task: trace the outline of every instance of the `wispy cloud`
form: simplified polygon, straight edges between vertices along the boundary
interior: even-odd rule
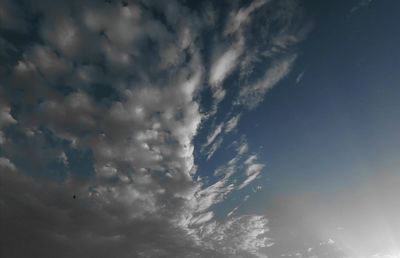
[[[246,23],[250,22],[251,17],[250,16],[253,12],[260,8],[264,5],[271,1],[268,0],[256,0],[252,2],[251,2],[249,6],[240,8],[238,11],[232,11],[228,20],[227,25],[225,29],[224,34],[227,35],[234,33],[235,33],[243,28],[246,24]]]
[[[242,114],[237,114],[239,115],[234,116],[227,121],[225,125],[225,132],[229,133],[230,132],[236,128],[239,122],[241,115]]]
[[[296,84],[299,84],[301,81],[304,75],[305,71],[302,71],[301,74],[300,72],[296,78],[296,82],[295,80]]]
[[[216,126],[215,127],[207,137],[206,141],[203,145],[201,151],[206,153],[207,155],[207,160],[209,160],[219,148],[222,144],[225,135],[229,133],[235,129],[239,122],[241,115],[242,114],[238,114],[229,118],[229,119],[224,122],[223,122]]]
[[[263,77],[255,83],[244,86],[240,91],[237,103],[243,105],[249,109],[253,109],[263,100],[264,96],[268,90],[272,89],[275,85],[289,73],[293,64],[296,59],[296,55],[292,55],[281,59],[274,62],[271,67],[267,69]]]
[[[221,84],[226,77],[230,74],[237,65],[239,60],[240,55],[244,52],[244,43],[241,38],[241,41],[237,43],[233,46],[221,54],[221,56],[217,58],[214,64],[212,65],[211,70],[209,82],[214,88]]]
[[[247,186],[259,176],[265,166],[264,164],[258,163],[257,162],[257,157],[256,155],[252,155],[243,163],[246,165],[245,176],[246,174],[246,179],[240,184],[239,189],[241,189]]]

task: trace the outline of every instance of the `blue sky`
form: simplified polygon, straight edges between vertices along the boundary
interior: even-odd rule
[[[348,6],[336,5],[320,7],[323,12],[303,47],[295,69],[287,79],[269,93],[269,98],[252,114],[245,118],[242,125],[247,132],[255,128],[254,134],[249,134],[249,141],[261,142],[267,159],[276,160],[276,166],[279,171],[277,177],[285,180],[281,173],[288,174],[287,182],[293,181],[298,187],[310,188],[307,182],[311,179],[318,180],[317,188],[324,181],[337,180],[341,181],[343,176],[350,180],[362,172],[362,163],[378,164],[397,157],[399,152],[399,144],[397,134],[399,127],[397,102],[400,92],[397,86],[398,76],[393,69],[399,65],[399,55],[394,50],[400,39],[394,27],[389,25],[397,22],[395,15],[385,12],[385,3],[374,3],[370,6],[350,16],[346,12]],[[297,74],[303,74],[300,82],[296,83]],[[333,10],[337,11],[333,18],[329,13]],[[301,185],[295,182],[301,180]]]
[[[399,190],[400,118],[399,98],[400,36],[398,30],[400,4],[393,0],[320,1],[314,0],[188,1],[52,1],[0,1],[0,205],[1,213],[0,256],[9,257],[201,257],[400,258]]]

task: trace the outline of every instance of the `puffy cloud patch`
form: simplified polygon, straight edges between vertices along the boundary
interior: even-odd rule
[[[11,112],[11,109],[7,102],[5,95],[4,97],[1,91],[0,92],[0,145],[4,143],[5,143],[6,139],[3,131],[1,130],[5,129],[8,126],[14,124],[18,123],[17,122],[13,117],[10,112]]]
[[[15,165],[8,159],[3,157],[0,157],[0,166],[1,170],[15,171],[16,169]]]

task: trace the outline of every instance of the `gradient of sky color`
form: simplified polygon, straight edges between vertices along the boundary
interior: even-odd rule
[[[400,258],[400,87],[400,32],[400,2],[393,0],[316,1],[312,0],[193,1],[98,1],[0,0],[0,257],[203,257]]]

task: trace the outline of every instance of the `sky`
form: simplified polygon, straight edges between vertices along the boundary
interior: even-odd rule
[[[339,258],[400,258],[400,119],[400,72],[400,34],[398,30],[400,2],[393,0],[263,0],[177,1],[139,0],[135,1],[65,0],[0,0],[0,257],[100,257],[179,257],[252,258],[256,257]]]

